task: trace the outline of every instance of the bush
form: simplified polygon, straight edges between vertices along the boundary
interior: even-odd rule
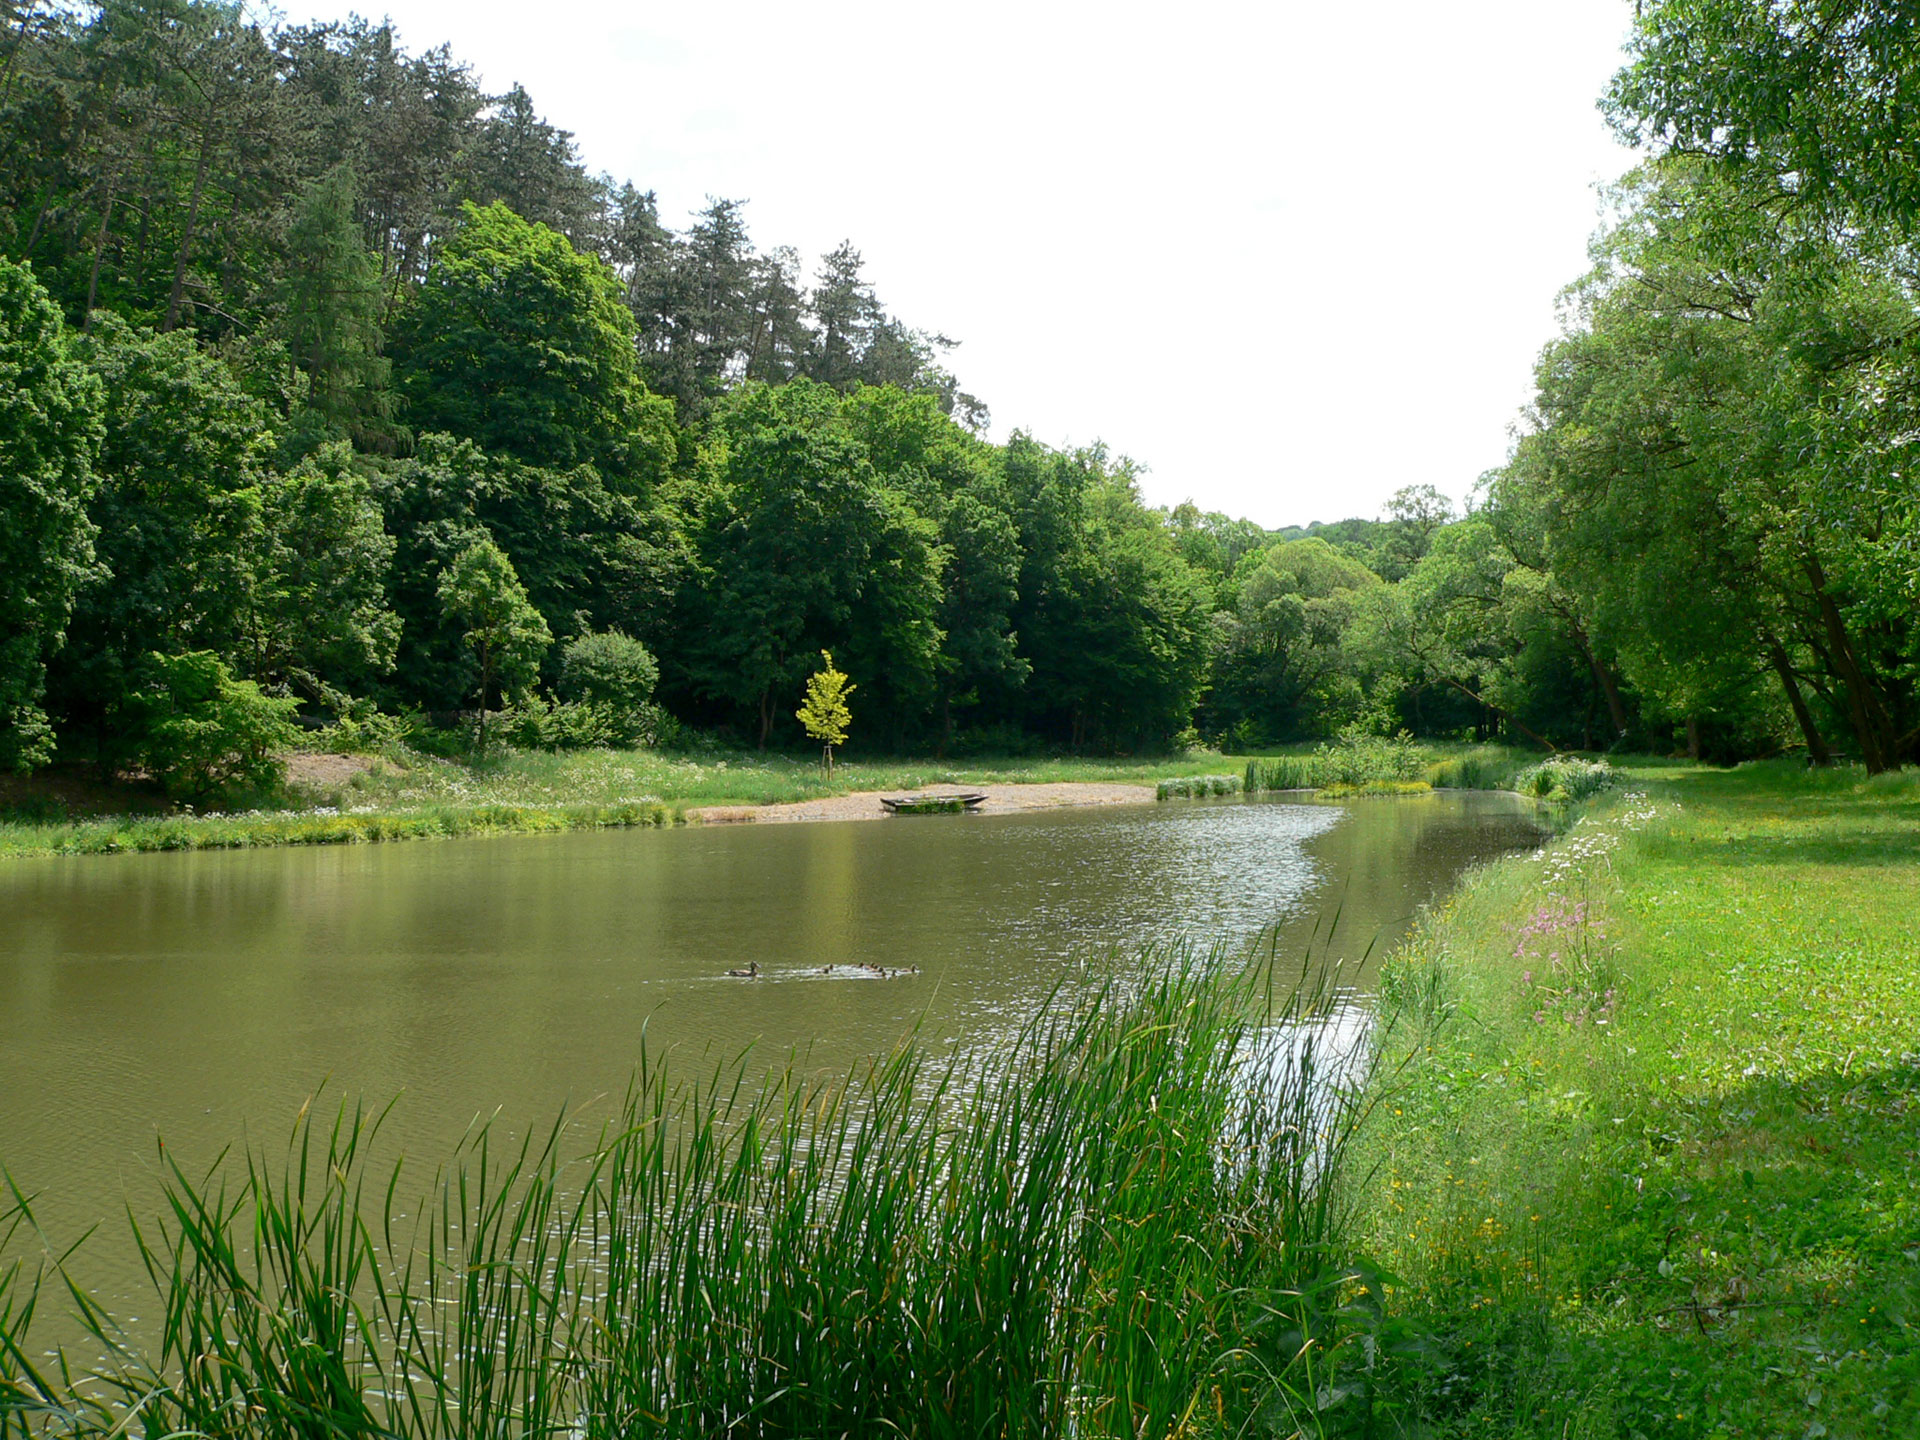
[[[1407,782],[1423,779],[1431,757],[1416,745],[1410,733],[1403,730],[1392,736],[1375,735],[1357,724],[1343,727],[1336,740],[1317,747],[1316,755],[1319,784],[1359,788],[1376,782]]]
[[[266,695],[255,682],[237,680],[213,652],[200,651],[171,656],[149,654],[145,682],[131,699],[136,724],[135,753],[143,767],[173,798],[197,800],[271,788],[285,781],[284,765],[275,753],[296,744],[299,735],[292,721],[298,701]]]
[[[1513,788],[1520,793],[1556,802],[1569,803],[1583,800],[1611,786],[1617,774],[1606,761],[1590,761],[1574,757],[1558,757],[1523,770],[1515,779]]]
[[[616,630],[579,635],[563,648],[560,680],[555,690],[563,701],[598,707],[610,729],[607,743],[634,744],[648,727],[643,722],[658,675],[658,663],[642,643]]]

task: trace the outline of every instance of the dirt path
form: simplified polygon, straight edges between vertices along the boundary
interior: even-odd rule
[[[956,785],[933,785],[910,793],[925,795],[983,793],[988,796],[975,813],[996,814],[1076,806],[1152,803],[1156,797],[1155,786],[1121,783],[1089,782],[1081,783]],[[759,806],[712,806],[690,809],[686,818],[697,823],[775,823],[822,820],[882,819],[888,814],[880,804],[880,796],[907,793],[902,791],[870,791],[814,800]]]

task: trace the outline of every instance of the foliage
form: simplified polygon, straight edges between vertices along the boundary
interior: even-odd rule
[[[97,382],[72,356],[61,318],[29,268],[0,259],[0,769],[26,769],[50,759],[52,732],[41,706],[47,656],[62,644],[75,592],[92,576],[94,529],[85,511],[94,487],[93,463],[101,441],[100,390]]]
[[[565,699],[593,709],[602,738],[589,743],[631,744],[655,736],[657,715],[649,701],[659,674],[657,662],[644,645],[616,629],[579,635],[563,646],[557,692]]]
[[[824,747],[825,766],[831,772],[833,747],[845,744],[851,722],[851,713],[846,699],[857,686],[850,683],[847,676],[835,668],[831,654],[822,650],[822,668],[809,675],[804,700],[796,714],[808,736]]]
[[[1763,6],[1742,0],[1649,0],[1637,8],[1629,61],[1606,96],[1606,109],[1623,138],[1657,144],[1674,153],[1707,155],[1736,175],[1755,175],[1764,183],[1844,217],[1910,225],[1920,210],[1920,172],[1914,160],[1914,103],[1920,96],[1920,49],[1910,8],[1896,0],[1792,0]]]
[[[174,655],[151,654],[128,706],[134,721],[133,754],[142,767],[173,796],[194,801],[270,790],[284,780],[284,765],[277,753],[295,743],[298,734],[291,722],[297,701],[266,695],[254,681],[237,680],[212,652],[197,651]]]

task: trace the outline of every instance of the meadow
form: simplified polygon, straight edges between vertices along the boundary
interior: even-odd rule
[[[1394,1082],[1364,1136],[1367,1213],[1353,1243],[1396,1277],[1392,1309],[1426,1339],[1395,1361],[1395,1409],[1422,1434],[1526,1436],[1911,1436],[1920,1432],[1920,860],[1920,778],[1764,763],[1727,771],[1640,763],[1540,857],[1505,861],[1472,878],[1387,967],[1384,1003],[1401,1021],[1389,1044]]]

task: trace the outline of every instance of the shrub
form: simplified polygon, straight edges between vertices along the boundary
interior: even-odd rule
[[[146,681],[132,697],[136,728],[135,752],[141,764],[171,797],[194,800],[270,788],[284,781],[284,765],[275,753],[296,743],[299,735],[292,723],[297,701],[266,695],[255,682],[236,680],[223,662],[212,652],[200,651],[172,656],[149,654]]]
[[[599,707],[609,726],[611,743],[632,744],[649,728],[645,723],[649,700],[658,679],[658,664],[645,645],[617,630],[587,633],[573,639],[563,648],[561,674],[556,690],[562,700]]]
[[[1373,734],[1360,725],[1348,725],[1340,731],[1337,739],[1316,748],[1320,784],[1357,787],[1383,781],[1413,781],[1423,779],[1431,757],[1416,745],[1410,733],[1403,730],[1392,736]]]
[[[1611,786],[1617,777],[1613,768],[1604,760],[1590,761],[1575,757],[1558,757],[1523,770],[1515,779],[1513,787],[1519,793],[1566,804],[1583,800]]]

